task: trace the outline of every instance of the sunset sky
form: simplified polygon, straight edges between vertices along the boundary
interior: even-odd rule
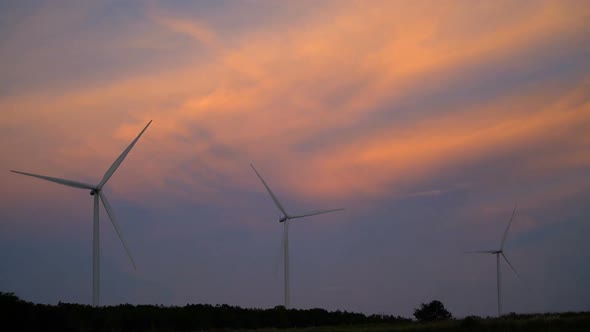
[[[590,3],[586,1],[317,1],[229,0],[207,1],[0,1],[0,289],[38,303],[91,302],[92,250],[92,200],[89,193],[8,172],[12,169],[95,183],[150,119],[154,121],[105,188],[136,262],[134,271],[103,209],[101,209],[101,304],[124,303],[178,305],[204,303],[269,308],[283,303],[279,213],[248,163],[254,164],[289,211],[344,207],[345,211],[291,222],[291,306],[410,316],[418,304],[438,298],[455,316],[496,314],[496,263],[493,255],[467,255],[463,251],[497,249],[515,203],[519,206],[504,251],[521,275],[521,281],[502,264],[504,312],[590,311]]]

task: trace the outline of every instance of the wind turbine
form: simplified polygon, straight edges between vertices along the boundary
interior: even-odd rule
[[[322,214],[344,210],[341,208],[338,209],[322,210],[313,211],[300,214],[289,214],[282,205],[265,181],[252,164],[250,165],[263,184],[269,194],[277,207],[283,215],[279,220],[279,223],[284,223],[283,240],[284,266],[284,307],[288,309],[289,305],[290,292],[289,285],[289,261],[288,238],[288,231],[289,221],[292,219],[302,218]]]
[[[477,251],[468,251],[465,253],[478,253],[491,254],[496,255],[497,277],[497,298],[498,316],[501,316],[501,287],[500,264],[500,256],[505,260],[508,265],[516,275],[518,278],[519,276],[516,270],[512,265],[504,253],[504,245],[512,222],[516,211],[517,207],[515,206],[507,227],[503,235],[500,246],[499,250]]]
[[[12,172],[41,179],[71,187],[81,189],[85,189],[90,190],[90,195],[94,196],[94,211],[93,234],[93,291],[92,302],[93,306],[99,306],[99,279],[100,271],[99,256],[100,252],[99,239],[99,198],[100,198],[112,224],[135,270],[136,267],[133,258],[121,232],[119,225],[112,210],[111,206],[105,194],[102,190],[104,186],[118,168],[152,121],[150,121],[139,134],[121,154],[106,172],[101,180],[97,185],[93,185],[76,181],[40,175],[20,171],[10,170]]]

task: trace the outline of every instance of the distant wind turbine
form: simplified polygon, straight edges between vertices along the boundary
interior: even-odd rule
[[[93,306],[99,306],[99,281],[100,271],[99,256],[100,252],[99,239],[99,197],[102,202],[105,209],[118,236],[135,270],[135,263],[130,252],[108,200],[105,194],[102,190],[104,186],[114,173],[129,153],[141,136],[151,123],[150,121],[139,134],[114,162],[104,175],[102,179],[97,185],[93,185],[75,181],[23,172],[19,171],[11,170],[12,172],[41,179],[71,187],[90,190],[90,195],[94,196],[94,211],[93,234],[93,291],[92,302]]]
[[[512,265],[506,256],[503,251],[505,242],[512,222],[516,211],[517,207],[515,206],[509,222],[507,227],[503,235],[499,250],[477,251],[468,251],[465,253],[477,253],[492,254],[496,255],[497,269],[497,298],[498,316],[502,316],[501,309],[501,292],[500,259],[500,255],[505,260],[508,265],[516,275],[518,278],[519,276],[516,270]]]
[[[343,208],[336,209],[312,211],[310,212],[299,214],[289,214],[282,205],[265,181],[252,164],[250,165],[263,184],[269,194],[277,207],[283,215],[279,220],[280,223],[284,222],[283,240],[284,260],[284,304],[285,308],[289,308],[290,291],[289,286],[289,261],[288,238],[288,231],[289,221],[292,219],[302,218],[322,214],[344,210]]]

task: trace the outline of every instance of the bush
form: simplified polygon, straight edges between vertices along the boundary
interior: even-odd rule
[[[415,309],[413,314],[416,319],[423,322],[436,321],[451,319],[453,318],[451,313],[447,310],[441,302],[437,300],[434,300],[427,304],[421,304],[420,308]]]

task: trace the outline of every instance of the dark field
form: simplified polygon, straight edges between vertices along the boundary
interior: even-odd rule
[[[552,314],[511,317],[482,319],[475,319],[471,318],[429,323],[421,323],[417,322],[394,324],[389,324],[385,323],[372,325],[342,326],[333,326],[306,328],[289,328],[280,330],[287,332],[303,332],[307,331],[320,332],[382,332],[411,331],[420,332],[435,331],[439,332],[464,331],[499,332],[522,331],[548,332],[569,331],[590,331],[590,313],[568,313],[564,314]],[[278,329],[259,329],[258,331],[262,332],[279,331]]]

